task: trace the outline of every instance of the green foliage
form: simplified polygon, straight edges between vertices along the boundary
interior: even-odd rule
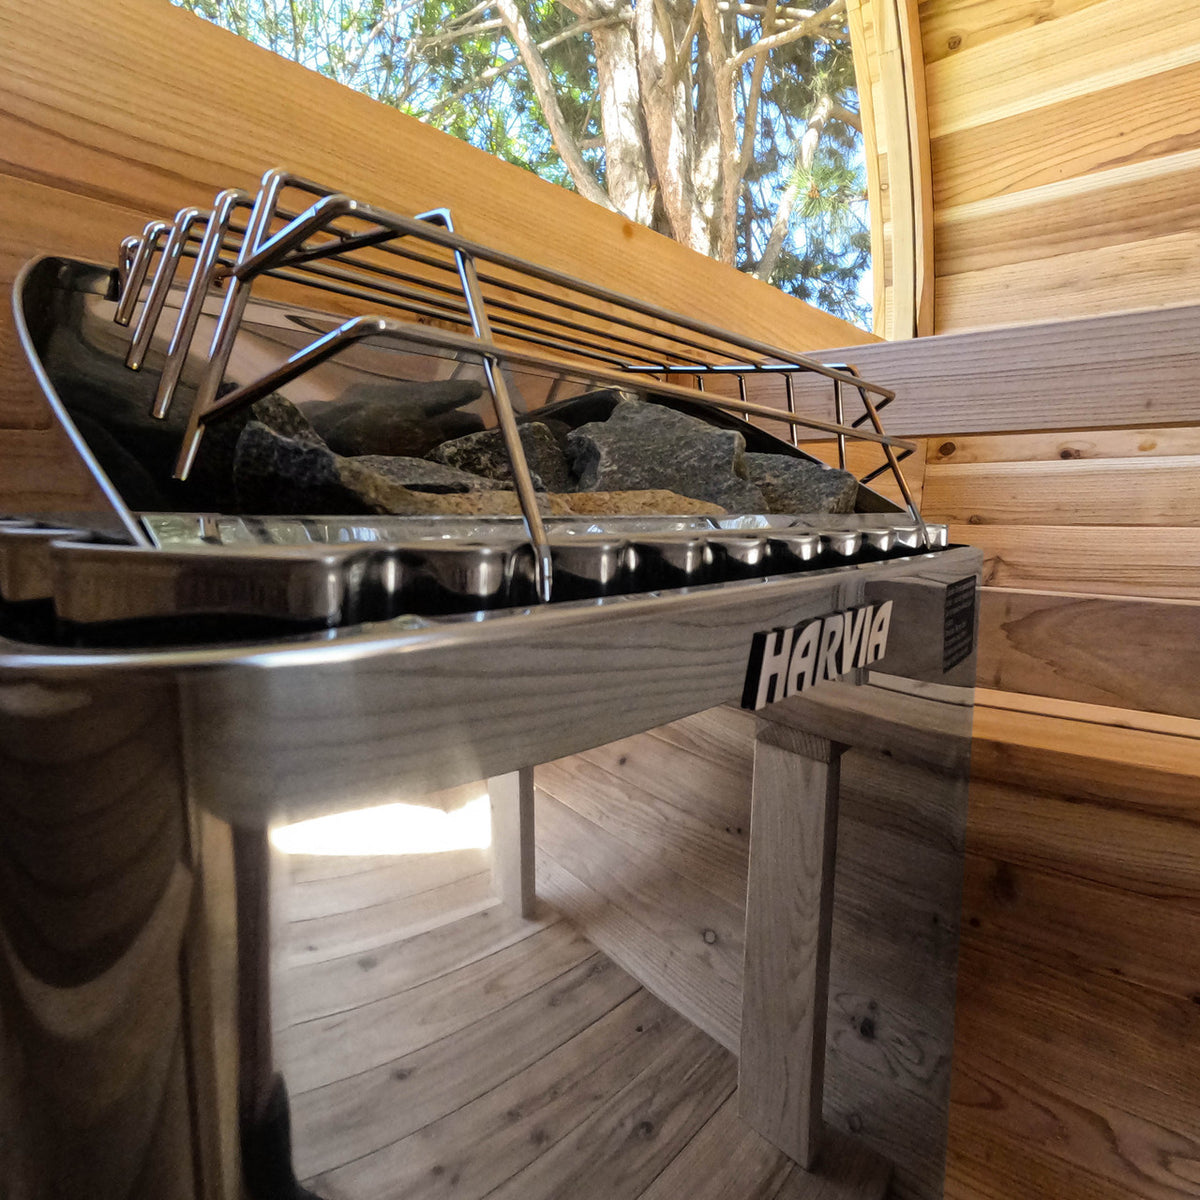
[[[517,49],[499,26],[495,9],[465,0],[176,0],[177,4],[262,45],[565,187],[574,186],[552,139]],[[769,276],[773,284],[823,309],[868,326],[871,307],[861,292],[871,264],[861,135],[856,126],[857,95],[849,38],[798,38],[765,54],[752,155],[740,186],[735,262],[744,270],[758,271],[782,198],[790,186],[796,201],[789,214],[789,233]],[[603,187],[606,179],[594,45],[590,35],[568,33],[580,19],[558,0],[528,0],[520,6],[533,41],[540,45],[568,129]],[[801,164],[800,142],[824,97],[834,111],[821,128],[817,151],[807,171]],[[732,50],[744,50],[764,34],[758,17],[739,16],[731,27]],[[735,106],[740,132],[753,90],[753,59],[735,75]],[[691,43],[695,67],[703,38]],[[693,87],[693,104],[702,100]]]

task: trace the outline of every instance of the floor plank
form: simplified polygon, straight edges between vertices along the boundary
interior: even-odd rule
[[[303,1092],[377,1067],[457,1031],[571,969],[592,955],[595,950],[571,927],[562,922],[537,933],[520,945],[512,946],[410,990],[345,1011],[294,1025],[278,1034],[279,1051],[289,1065],[289,1082],[293,1092]]]
[[[419,1196],[424,1200],[477,1200],[525,1169],[652,1065],[660,1065],[687,1049],[695,1031],[664,1005],[640,989],[624,1003],[501,1085],[429,1125],[375,1153],[316,1179],[311,1186],[331,1200],[393,1200],[398,1197]]]
[[[292,1023],[277,1033],[277,1059],[291,1090],[296,1174],[328,1200],[675,1200],[882,1200],[880,1164],[835,1133],[814,1174],[802,1173],[737,1117],[735,1056],[612,963],[545,902],[536,920],[524,922],[491,899],[476,911],[460,911],[479,879],[466,859],[457,880],[447,858],[433,873],[414,856],[407,879],[402,864],[363,860],[362,879],[341,868],[326,877],[304,860],[294,865],[305,889],[331,884],[350,909],[292,923],[293,947],[305,944],[298,932],[324,924],[320,945],[285,962],[276,981],[280,1006]],[[397,915],[406,903],[423,909],[415,924],[406,917],[387,942],[381,914]],[[331,926],[349,945],[327,935]]]
[[[736,1067],[734,1057],[697,1029],[690,1028],[674,1053],[649,1061],[636,1079],[528,1166],[490,1194],[491,1200],[527,1200],[531,1197],[595,1196],[612,1200],[636,1200],[735,1089]]]
[[[408,1135],[496,1087],[617,1007],[639,990],[636,982],[600,954],[594,956],[493,1014],[437,1042],[368,1071],[292,1098],[297,1172],[306,1177],[343,1165]]]
[[[787,1157],[748,1126],[737,1114],[737,1100],[735,1095],[725,1103],[642,1195],[641,1200],[727,1200],[734,1195],[740,1200],[774,1200],[794,1166]]]
[[[407,990],[468,965],[539,932],[559,920],[558,915],[545,907],[536,919],[523,919],[503,905],[495,904],[445,926],[419,934],[403,942],[295,967],[286,992],[286,1023],[290,1025],[358,1007]]]

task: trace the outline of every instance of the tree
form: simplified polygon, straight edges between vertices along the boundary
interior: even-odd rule
[[[767,0],[482,0],[176,0],[184,6],[261,44],[541,175],[719,260],[731,263],[825,309],[864,324],[870,313],[858,285],[870,262],[860,130],[844,0],[811,10]]]

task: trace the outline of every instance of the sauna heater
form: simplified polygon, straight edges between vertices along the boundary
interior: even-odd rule
[[[884,783],[844,799],[843,816],[883,838],[906,822],[927,854],[862,863],[839,842],[825,1114],[897,1162],[897,1195],[941,1195],[979,556],[920,518],[900,465],[912,448],[883,431],[890,393],[844,364],[824,364],[604,290],[467,240],[444,210],[404,217],[282,171],[268,172],[256,194],[234,188],[126,239],[111,266],[45,256],[24,267],[13,293],[18,334],[49,409],[107,502],[89,513],[13,513],[0,520],[0,1167],[15,1195],[222,1196],[229,1124],[252,1195],[291,1188],[284,1064],[273,1059],[267,829],[278,824],[417,796],[531,767],[721,705],[790,711],[814,730],[884,763]],[[552,483],[533,425],[560,441],[628,415],[704,428],[760,458],[819,465],[799,445],[825,438],[843,466],[851,439],[876,453],[879,468],[852,482],[833,513],[746,509],[735,473],[726,502],[678,503],[685,490]],[[405,438],[431,426],[487,444],[500,466],[486,483],[420,479],[417,456],[340,455],[311,434],[324,404],[379,414],[405,380]],[[227,897],[206,829],[228,829],[236,953],[225,954],[207,919]],[[881,473],[894,480],[903,508],[868,486]],[[222,1043],[221,1012],[235,1012],[236,1045]],[[915,763],[925,774],[916,800],[907,774]],[[884,1033],[867,1039],[864,1004]]]

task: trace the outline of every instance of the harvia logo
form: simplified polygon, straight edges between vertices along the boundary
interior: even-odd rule
[[[803,691],[819,682],[836,679],[853,669],[869,666],[885,655],[893,604],[890,600],[878,606],[869,605],[832,613],[789,628],[782,628],[754,634],[741,703],[741,708],[754,710]]]

